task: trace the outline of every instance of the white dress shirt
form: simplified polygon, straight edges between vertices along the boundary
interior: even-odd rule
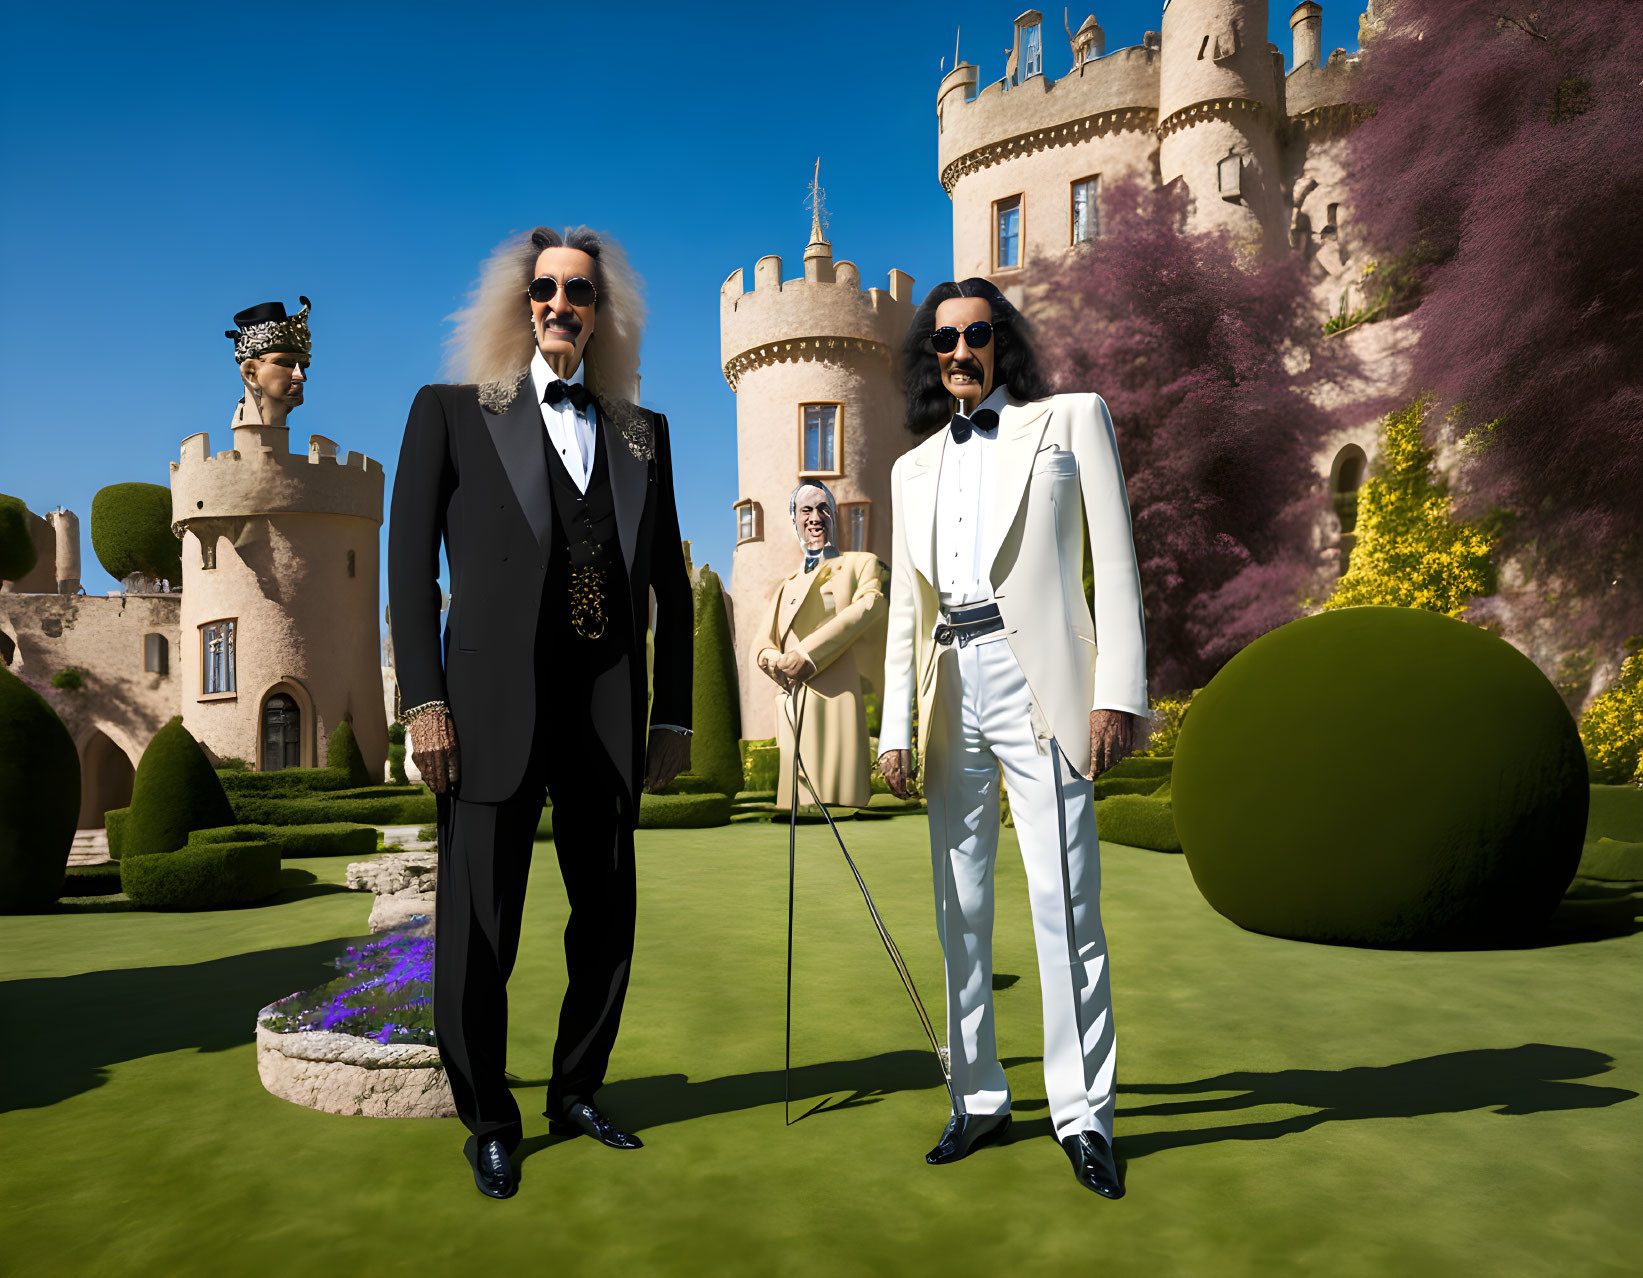
[[[981,562],[985,544],[984,533],[987,512],[991,504],[997,438],[996,428],[991,439],[975,430],[962,442],[950,437],[944,444],[939,470],[935,520],[936,586],[943,609],[991,601],[993,588],[987,574],[988,565]],[[1004,388],[997,388],[976,408],[1001,413],[1008,402]]]
[[[592,404],[579,411],[568,397],[553,406],[542,401],[547,388],[557,377],[539,350],[534,353],[531,364],[531,380],[549,440],[579,491],[586,492],[595,458],[594,411]],[[565,381],[574,385],[583,385],[583,361]]]

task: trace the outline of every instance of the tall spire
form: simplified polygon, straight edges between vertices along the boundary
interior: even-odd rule
[[[820,161],[819,156],[816,161],[815,169],[807,200],[812,212],[811,245],[827,244],[826,233],[827,212],[825,202],[825,193],[819,182],[819,167]]]

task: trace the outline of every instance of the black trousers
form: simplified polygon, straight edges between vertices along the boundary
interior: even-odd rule
[[[564,938],[568,983],[560,1013],[546,1111],[555,1117],[602,1086],[617,1033],[631,968],[636,904],[632,807],[621,775],[595,730],[595,722],[621,722],[623,740],[631,740],[628,653],[608,644],[590,644],[566,633],[543,642],[538,658],[538,707],[533,752],[518,791],[502,804],[472,803],[450,794],[439,798],[434,1005],[435,1036],[460,1117],[480,1142],[499,1138],[510,1152],[522,1139],[521,1117],[504,1075],[508,1020],[506,984],[517,957],[533,840],[546,791],[553,798],[555,847],[571,911]]]

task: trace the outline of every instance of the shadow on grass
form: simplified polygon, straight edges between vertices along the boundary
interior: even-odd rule
[[[601,1088],[595,1099],[601,1111],[622,1130],[638,1133],[652,1127],[782,1103],[784,1091],[783,1070],[774,1069],[693,1081],[681,1073],[613,1081]],[[849,1061],[839,1061],[793,1067],[791,1083],[795,1124],[806,1117],[866,1106],[899,1091],[944,1091],[940,1068],[929,1051],[901,1050]],[[532,1154],[574,1137],[546,1135],[526,1138],[514,1155],[516,1167]],[[532,1080],[510,1080],[510,1086],[532,1085]]]
[[[1231,1140],[1264,1140],[1307,1131],[1326,1123],[1364,1119],[1405,1118],[1489,1108],[1502,1115],[1603,1108],[1637,1098],[1636,1091],[1569,1081],[1601,1074],[1612,1068],[1612,1057],[1593,1050],[1531,1042],[1514,1048],[1460,1051],[1382,1066],[1365,1066],[1333,1071],[1294,1069],[1262,1073],[1239,1071],[1183,1083],[1120,1085],[1119,1091],[1131,1095],[1186,1095],[1210,1092],[1238,1092],[1236,1096],[1145,1104],[1119,1109],[1120,1117],[1131,1122],[1137,1118],[1231,1113],[1268,1106],[1301,1106],[1314,1112],[1278,1119],[1119,1136],[1114,1145],[1122,1159],[1131,1160],[1161,1151]],[[1046,1119],[1018,1128],[1017,1139],[1050,1131]]]
[[[280,878],[280,890],[274,895],[253,903],[252,906],[267,906],[338,893],[348,892],[353,890],[342,884],[319,881],[318,877],[310,871],[288,866],[281,869]]]
[[[306,945],[231,956],[194,964],[108,970],[61,977],[21,979],[0,983],[0,1023],[7,1027],[0,1037],[0,1113],[47,1106],[100,1086],[116,1063],[183,1049],[215,1052],[254,1041],[256,1011],[280,997],[321,984],[337,974],[331,962],[348,938],[342,937]]]

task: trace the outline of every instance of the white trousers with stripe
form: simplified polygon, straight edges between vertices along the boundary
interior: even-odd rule
[[[993,997],[994,865],[999,837],[999,774],[1002,769],[1027,878],[1042,992],[1045,1083],[1057,1139],[1090,1129],[1112,1138],[1116,1052],[1104,934],[1099,913],[1100,869],[1092,784],[1074,773],[1053,741],[1042,754],[1032,726],[1032,693],[1001,632],[960,649],[956,644],[941,650],[925,773],[937,923],[945,957],[948,1037],[954,1090],[967,1113],[994,1114],[1009,1110],[1011,1096],[997,1052]]]

